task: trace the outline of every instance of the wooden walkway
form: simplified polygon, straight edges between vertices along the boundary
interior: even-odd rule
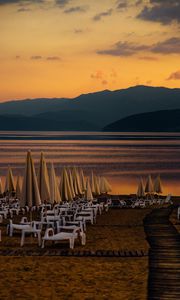
[[[153,210],[144,220],[144,226],[148,241],[150,245],[149,258],[149,268],[148,291],[148,300],[180,300],[180,235],[169,219],[171,213],[173,208],[169,207],[170,208],[165,208],[157,209]]]

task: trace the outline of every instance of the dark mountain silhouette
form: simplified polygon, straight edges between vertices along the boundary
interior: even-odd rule
[[[46,118],[42,118],[34,116],[9,115],[0,115],[0,130],[6,130],[13,131],[11,130],[20,131],[53,131],[79,131],[83,130],[86,131],[97,130],[97,126],[95,125],[91,122],[84,120],[80,119],[72,120],[72,121],[68,119],[51,119],[47,117]]]
[[[160,87],[136,86],[127,89],[123,89],[115,91],[111,91],[107,90],[99,92],[82,95],[73,99],[64,99],[66,98],[58,99],[40,99],[11,101],[2,103],[0,103],[0,115],[19,115],[28,116],[32,118],[37,118],[41,124],[43,129],[43,120],[53,120],[53,125],[48,124],[54,128],[56,122],[62,125],[62,130],[69,130],[69,128],[74,128],[74,130],[88,130],[99,130],[111,123],[126,117],[130,115],[159,110],[180,109],[180,89],[171,89]],[[61,127],[59,124],[57,130]]]
[[[160,132],[164,131],[169,132],[179,132],[180,130],[180,109],[178,110],[167,110],[154,112],[142,113],[143,114],[132,115],[115,122],[110,124],[104,128],[104,131],[110,131],[108,132],[114,131],[119,132],[123,131],[131,132],[135,131],[142,132],[146,132],[150,131],[155,132]]]

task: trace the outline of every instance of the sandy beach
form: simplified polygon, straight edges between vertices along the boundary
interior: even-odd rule
[[[51,256],[16,257],[0,256],[1,272],[2,276],[1,280],[0,299],[68,299],[127,299],[131,300],[146,299],[147,295],[148,257],[128,257],[124,258],[120,257],[114,258],[92,257],[49,257]],[[97,218],[97,224],[87,226],[87,241],[86,246],[80,246],[77,242],[74,249],[93,250],[141,250],[148,251],[149,247],[145,235],[143,225],[143,219],[152,209],[110,209],[108,213],[105,213]],[[1,226],[2,232],[2,238],[1,249],[16,249],[20,248],[20,235],[16,234],[11,238],[6,235],[5,230],[5,226]],[[28,237],[25,244],[24,249],[38,249],[36,238]],[[52,249],[56,247],[67,249],[69,245],[61,243],[55,246],[51,244],[47,244],[47,249]]]

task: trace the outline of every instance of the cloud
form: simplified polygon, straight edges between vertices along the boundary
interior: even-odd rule
[[[108,10],[104,12],[102,12],[94,16],[93,19],[95,21],[99,21],[104,17],[112,15],[113,10],[111,9]]]
[[[39,55],[35,55],[30,57],[32,58],[30,59],[35,60],[41,60],[43,57]]]
[[[104,85],[107,85],[108,83],[108,81],[106,80],[102,80],[102,82],[100,82]]]
[[[131,43],[126,41],[125,42],[119,41],[111,47],[103,50],[99,50],[98,49],[97,54],[103,55],[120,56],[131,56],[140,52],[144,52],[145,51],[153,53],[162,54],[166,55],[167,54],[180,54],[180,38],[176,37],[172,37],[172,38],[150,45],[140,44]],[[149,57],[147,56],[143,56],[143,57],[139,59],[144,59],[155,60],[155,58]]]
[[[19,12],[27,12],[32,11],[32,10],[28,8],[23,7],[21,8],[20,8],[16,11]]]
[[[59,7],[63,7],[70,3],[71,0],[55,0],[55,4],[59,6]]]
[[[152,47],[151,51],[155,53],[168,54],[180,54],[180,38],[176,37],[172,37],[172,38],[166,40],[155,44]]]
[[[90,77],[94,80],[95,80],[101,84],[104,85],[106,85],[110,83],[114,83],[116,82],[115,80],[118,76],[117,72],[113,69],[111,71],[107,73],[106,71],[106,73],[101,70],[99,70],[91,74]]]
[[[97,53],[103,55],[120,56],[130,56],[140,51],[149,49],[149,46],[145,45],[140,45],[127,42],[126,41],[124,42],[119,41],[111,48],[103,50],[97,51]]]
[[[170,75],[167,79],[168,80],[180,80],[180,70],[179,70],[175,72],[174,72],[171,74]]]
[[[42,3],[46,1],[44,0],[0,0],[0,5],[16,4],[21,4],[25,5],[23,4],[36,3]]]
[[[84,30],[82,29],[74,29],[74,33],[76,34],[80,34],[84,32]]]
[[[69,9],[64,10],[64,13],[68,14],[71,13],[84,12],[88,11],[86,10],[88,9],[82,6],[78,6],[74,7],[70,7]]]
[[[156,57],[150,56],[143,56],[138,58],[141,60],[145,60],[152,61],[157,61],[158,59]]]
[[[46,58],[47,60],[52,61],[57,61],[62,59],[58,56],[50,56]]]
[[[145,6],[137,17],[144,20],[156,22],[159,22],[165,25],[169,24],[175,21],[175,22],[180,23],[180,1],[178,0],[150,0],[150,6]]]
[[[123,10],[127,8],[128,6],[128,1],[126,0],[118,0],[117,3],[117,10]]]
[[[91,78],[96,79],[102,79],[103,77],[103,72],[99,70],[100,71],[96,71],[96,72],[91,74]]]

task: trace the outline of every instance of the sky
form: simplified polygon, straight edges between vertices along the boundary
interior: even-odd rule
[[[44,97],[48,98],[59,97],[67,97],[71,98],[83,93],[88,93],[107,89],[115,90],[137,85],[165,86],[171,88],[180,87],[180,0],[0,0],[0,101],[19,99]]]

